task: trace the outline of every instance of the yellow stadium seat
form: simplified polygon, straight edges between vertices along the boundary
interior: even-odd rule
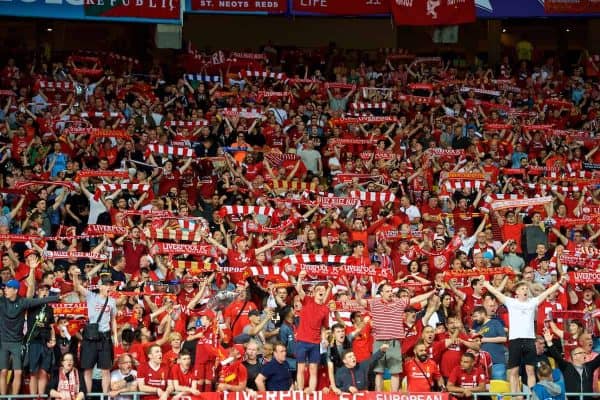
[[[491,380],[490,383],[489,388],[489,392],[494,393],[510,393],[511,391],[510,384],[508,381],[502,380]],[[511,396],[504,396],[503,400],[511,400]]]

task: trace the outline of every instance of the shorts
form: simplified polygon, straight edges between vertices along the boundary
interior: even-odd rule
[[[320,344],[309,343],[307,342],[297,341],[295,349],[295,357],[298,363],[319,364],[321,358],[320,351]]]
[[[378,340],[374,341],[373,352],[374,353],[379,350],[382,344],[388,344],[389,348],[382,358],[379,359],[374,365],[374,372],[378,374],[382,374],[386,368],[389,370],[390,374],[395,375],[402,373],[403,369],[401,346],[400,339],[392,339],[390,340]]]
[[[211,384],[214,379],[214,359],[209,362],[205,363],[198,363],[195,368],[197,372],[197,378],[202,384],[206,381],[211,382]]]
[[[32,341],[29,345],[29,349],[28,354],[29,364],[28,368],[31,373],[35,373],[39,371],[39,370],[43,370],[47,372],[51,372],[52,367],[54,359],[54,354],[53,350],[49,348],[46,344],[42,342]]]
[[[9,369],[9,363],[12,359],[12,370],[22,370],[23,365],[21,356],[22,352],[23,342],[2,342],[0,345],[0,370],[5,370]]]
[[[103,334],[100,340],[96,341],[83,340],[81,347],[81,354],[80,365],[82,369],[92,369],[97,365],[98,369],[105,370],[113,368],[113,343],[110,334]]]
[[[509,352],[507,368],[510,369],[524,365],[529,365],[534,366],[536,363],[536,356],[535,339],[520,338],[518,339],[509,340],[508,348]]]

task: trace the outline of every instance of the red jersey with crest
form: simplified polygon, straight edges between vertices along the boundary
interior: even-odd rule
[[[185,373],[179,364],[174,364],[176,365],[171,366],[169,378],[170,380],[175,381],[181,386],[192,387],[192,382],[198,379],[196,371],[197,370],[191,367]]]
[[[151,363],[142,363],[137,372],[138,380],[143,379],[144,384],[155,388],[159,388],[163,390],[167,389],[169,376],[169,368],[165,364],[161,364],[157,370],[149,364]],[[157,396],[144,396],[145,399],[153,399],[157,398]]]

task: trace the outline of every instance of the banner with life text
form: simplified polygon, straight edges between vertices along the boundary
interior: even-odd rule
[[[388,15],[390,10],[390,2],[395,0],[304,0],[293,0],[290,12],[293,15],[312,15],[335,16],[365,16]]]

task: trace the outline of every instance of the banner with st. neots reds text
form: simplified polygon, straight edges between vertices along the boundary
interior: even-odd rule
[[[288,0],[190,0],[190,8],[186,11],[194,13],[226,13],[249,14],[285,14],[287,11]]]
[[[291,13],[295,15],[321,15],[344,16],[368,16],[389,14],[389,3],[396,0],[293,0]]]
[[[596,13],[600,12],[600,0],[545,0],[545,12],[549,14],[583,14]]]
[[[274,391],[270,392],[257,392],[256,395],[245,392],[206,392],[196,396],[181,396],[181,400],[449,400],[448,393],[429,392],[423,393],[415,392],[411,393],[389,392],[370,392],[344,393],[337,395],[330,393],[324,393],[320,391],[314,392],[310,394],[306,394],[302,391]]]
[[[86,0],[83,5],[85,15],[95,17],[126,18],[144,18],[162,20],[179,20],[181,16],[181,7],[180,0]]]
[[[390,0],[391,10],[396,24],[401,25],[424,26],[451,25],[470,23],[475,22],[476,18],[475,4],[475,0]]]

